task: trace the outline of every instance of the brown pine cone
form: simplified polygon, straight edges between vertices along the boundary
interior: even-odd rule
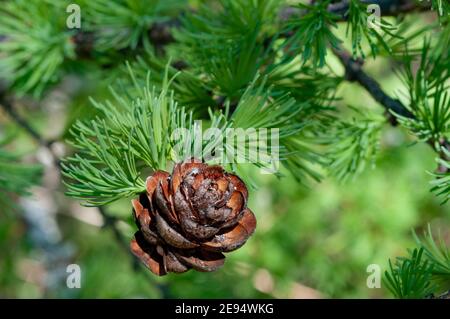
[[[169,272],[182,273],[192,268],[199,271],[214,271],[223,265],[225,256],[221,252],[230,252],[242,246],[255,230],[256,224],[255,216],[247,206],[248,191],[243,181],[235,175],[227,173],[219,166],[210,166],[203,163],[186,162],[175,165],[172,175],[164,171],[157,171],[147,178],[146,185],[146,192],[140,195],[139,200],[133,199],[134,215],[139,231],[135,233],[135,237],[131,242],[131,251],[156,275],[164,275]]]

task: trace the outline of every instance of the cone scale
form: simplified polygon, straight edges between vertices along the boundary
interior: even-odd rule
[[[256,219],[251,210],[247,208],[248,191],[243,181],[237,176],[227,172],[220,166],[194,162],[183,162],[175,165],[172,174],[164,171],[156,171],[146,179],[146,191],[132,201],[134,218],[138,229],[130,245],[132,252],[155,274],[160,276],[170,273],[182,273],[191,269],[204,272],[215,271],[223,265],[225,260],[223,253],[230,252],[241,247],[254,232],[256,225]]]

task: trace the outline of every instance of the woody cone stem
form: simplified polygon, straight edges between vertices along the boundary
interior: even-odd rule
[[[222,253],[232,251],[241,247],[254,232],[256,225],[255,215],[247,207],[248,191],[243,181],[235,175],[225,172],[222,167],[193,162],[184,162],[176,164],[171,175],[164,171],[156,171],[146,180],[146,192],[141,194],[139,198],[132,201],[135,220],[139,229],[131,243],[131,251],[155,274],[161,276],[170,272],[181,273],[191,269],[206,272],[215,271],[223,265],[225,257]]]

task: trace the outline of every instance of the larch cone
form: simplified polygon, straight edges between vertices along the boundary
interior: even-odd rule
[[[164,171],[156,171],[146,179],[146,192],[142,193],[139,198],[132,201],[135,220],[139,230],[135,234],[134,238],[131,242],[131,251],[155,274],[161,276],[170,272],[177,273],[182,273],[190,269],[206,272],[215,271],[224,264],[225,256],[221,253],[233,251],[241,247],[254,232],[256,225],[256,219],[251,210],[247,208],[248,191],[244,182],[236,175],[225,172],[221,166],[195,162],[185,162],[176,164],[171,175]]]

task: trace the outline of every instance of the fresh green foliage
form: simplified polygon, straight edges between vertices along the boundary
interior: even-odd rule
[[[219,10],[214,10],[210,6],[204,5],[199,8],[199,13],[188,15],[182,19],[182,28],[174,33],[177,43],[174,50],[170,52],[177,58],[181,58],[196,72],[200,72],[206,76],[207,85],[216,96],[224,96],[235,102],[244,91],[247,85],[251,82],[262,65],[267,62],[267,55],[264,51],[263,36],[273,20],[275,10],[279,1],[251,1],[243,0],[231,1],[221,0]]]
[[[437,240],[433,236],[430,225],[428,225],[428,230],[424,232],[423,240],[414,233],[413,234],[418,246],[419,247],[409,252],[409,257],[398,257],[394,265],[389,260],[389,271],[386,271],[384,281],[387,287],[393,294],[396,298],[415,298],[438,297],[443,293],[449,292],[450,284],[450,252],[448,247],[440,235]]]
[[[437,239],[434,238],[431,230],[431,226],[428,224],[428,231],[425,231],[424,234],[423,239],[420,239],[415,233],[414,236],[419,247],[423,248],[425,256],[430,262],[433,266],[432,273],[432,281],[436,286],[438,294],[443,293],[449,290],[450,286],[450,250],[444,241],[444,240],[439,234]]]
[[[298,119],[301,112],[309,106],[307,102],[300,103],[287,94],[272,98],[272,87],[266,88],[266,78],[262,83],[256,88],[254,82],[250,85],[242,96],[230,119],[234,128],[246,130],[256,128],[273,129],[277,129],[276,133],[280,137],[276,145],[267,144],[268,157],[258,158],[257,166],[273,164],[271,156],[278,157],[283,165],[285,165],[298,180],[304,181],[307,176],[319,179],[320,174],[315,170],[311,166],[317,162],[318,154],[314,154],[313,148],[305,142],[305,137],[301,134],[303,129],[308,125],[308,120],[299,121]],[[258,142],[250,139],[246,147]],[[268,138],[272,134],[268,132]]]
[[[337,49],[341,41],[333,32],[333,29],[337,27],[337,16],[327,11],[327,7],[330,1],[322,1],[315,5],[298,4],[298,8],[306,10],[308,13],[300,18],[296,17],[289,21],[284,32],[288,33],[292,32],[293,34],[283,45],[288,51],[287,57],[301,53],[304,64],[311,59],[314,66],[323,67],[325,64],[325,58],[327,54],[327,47],[330,46]]]
[[[448,1],[444,0],[431,0],[431,4],[432,10],[436,11],[438,15],[439,19],[442,24],[446,23],[449,21],[450,9],[450,4]]]
[[[148,34],[153,24],[167,21],[185,5],[185,1],[181,0],[99,0],[99,1],[86,1],[86,29],[96,35],[95,47],[101,51],[106,51],[111,49],[118,50],[126,48],[136,49],[142,42],[148,40]]]
[[[220,53],[221,49],[227,49],[230,44],[235,45],[243,45],[245,40],[254,35],[260,40],[262,35],[272,27],[280,1],[272,0],[255,0],[251,1],[239,0],[234,1],[220,0],[218,9],[206,4],[201,5],[196,13],[182,17],[182,28],[179,30],[175,30],[175,37],[180,46],[176,45],[178,49],[182,46],[184,55],[183,58],[189,62],[195,67],[209,62],[202,59],[206,57],[212,58],[216,56],[208,56],[212,49],[217,54],[227,55],[227,52]]]
[[[367,7],[368,5],[358,0],[350,0],[349,3],[347,31],[347,35],[351,31],[352,48],[353,56],[356,57],[359,53],[365,59],[365,55],[361,44],[364,38],[369,44],[372,55],[374,58],[378,53],[378,46],[381,45],[390,53],[391,49],[384,39],[387,34],[395,38],[396,36],[393,32],[396,28],[383,19],[376,25],[374,21],[370,22],[374,25],[369,26],[369,15],[367,12]]]
[[[273,88],[273,92],[274,96],[282,95],[288,93],[298,101],[307,101],[311,106],[305,107],[302,113],[303,116],[315,114],[320,116],[326,111],[331,109],[330,105],[336,102],[335,89],[338,85],[342,83],[342,77],[315,69],[307,65],[302,64],[300,57],[297,57],[286,63],[284,61],[275,63],[265,70],[267,77],[267,81]]]
[[[434,288],[430,283],[433,267],[427,260],[423,260],[423,248],[419,249],[415,249],[410,253],[409,257],[398,257],[394,264],[389,260],[389,271],[385,271],[385,279],[384,281],[389,290],[393,293],[395,297],[403,299],[417,299],[426,297],[432,294]]]
[[[71,39],[71,34],[65,26],[64,11],[59,11],[57,6],[45,1],[31,0],[18,0],[3,2],[0,8],[0,35],[7,37],[0,42],[0,74],[7,79],[13,91],[18,95],[31,94],[35,97],[39,97],[48,86],[57,82],[61,77],[61,66],[66,58],[74,58],[74,45]]]
[[[449,55],[434,57],[430,54],[431,49],[429,43],[424,43],[419,66],[417,71],[413,72],[413,66],[411,62],[404,68],[403,75],[403,79],[408,91],[409,104],[406,106],[414,116],[414,118],[407,118],[402,116],[398,116],[401,123],[417,136],[420,140],[427,141],[432,141],[436,150],[440,151],[439,140],[450,137],[450,110],[449,87],[448,81],[450,60]]]
[[[83,150],[83,157],[77,154],[68,158],[66,162],[62,164],[65,176],[79,183],[67,184],[69,190],[66,195],[86,201],[86,205],[90,206],[103,205],[123,197],[131,196],[143,191],[145,188],[145,183],[140,178],[136,169],[133,155],[123,151],[116,145],[114,140],[108,135],[108,129],[104,120],[103,123],[99,122],[92,122],[91,127],[86,127],[80,123],[73,128],[80,131],[80,134],[74,142],[75,146]],[[92,139],[97,136],[97,140]],[[89,133],[93,134],[85,136]]]
[[[450,198],[450,151],[443,147],[442,149],[442,153],[449,160],[445,160],[441,158],[437,159],[438,164],[444,169],[448,171],[442,172],[434,173],[435,179],[431,182],[432,186],[431,190],[439,196],[443,197],[443,203],[447,203]]]
[[[8,149],[8,144],[12,143],[13,135],[9,135],[0,139],[0,205],[3,207],[10,207],[9,196],[14,195],[24,196],[29,194],[29,189],[30,187],[39,183],[42,172],[42,167],[38,165],[26,164],[20,163],[21,158],[15,153]]]
[[[433,55],[436,57],[442,56],[443,57],[447,57],[447,64],[449,59],[448,59],[450,48],[450,24],[441,27],[441,32],[438,33],[438,35],[434,49]]]
[[[161,89],[164,81],[164,71],[167,67],[168,76],[173,79],[170,87],[174,94],[175,99],[182,105],[193,111],[198,115],[203,115],[207,114],[206,108],[216,103],[212,96],[209,88],[203,79],[197,76],[192,71],[188,70],[179,71],[170,65],[171,59],[168,60],[155,56],[150,48],[147,48],[143,55],[137,57],[136,61],[130,64],[132,69],[135,74],[136,80],[140,83],[145,84],[147,72],[151,69],[152,75],[152,84]],[[121,77],[122,85],[129,90],[133,90],[134,84],[129,81],[125,83]],[[128,69],[124,68],[123,74],[128,73]]]
[[[267,88],[265,84],[265,79],[262,84],[255,88],[254,82],[250,85],[242,96],[236,108],[231,116],[231,120],[236,128],[281,128],[280,137],[290,136],[298,132],[302,124],[295,121],[295,116],[302,110],[303,105],[297,103],[295,99],[286,94],[277,98],[271,98],[271,87]]]
[[[147,167],[152,170],[165,169],[166,163],[171,155],[171,133],[175,128],[186,127],[186,117],[183,109],[176,109],[176,103],[173,99],[173,95],[169,95],[167,78],[162,90],[159,94],[150,85],[148,75],[146,87],[139,87],[136,81],[136,88],[137,96],[133,98],[122,96],[112,89],[112,94],[115,99],[115,105],[111,102],[99,103],[93,101],[94,106],[100,111],[101,115],[88,122],[77,122],[73,129],[73,146],[79,150],[78,154],[67,159],[63,165],[63,174],[74,182],[67,182],[69,196],[86,200],[86,205],[103,205],[121,198],[135,195],[145,190],[145,185],[138,168]]]
[[[329,161],[328,168],[329,174],[343,181],[355,176],[363,171],[367,163],[374,163],[379,147],[379,143],[382,127],[384,123],[384,119],[373,116],[372,117],[366,116],[359,111],[354,107],[354,111],[357,117],[353,117],[350,121],[338,121],[332,134],[330,134],[331,140],[326,142],[330,145],[330,150],[326,156]]]

